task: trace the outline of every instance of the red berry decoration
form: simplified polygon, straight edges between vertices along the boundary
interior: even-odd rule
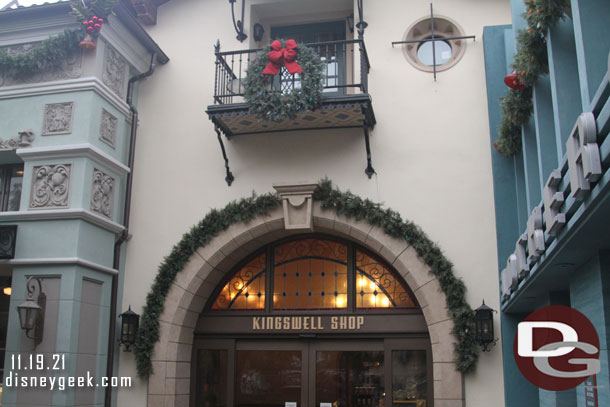
[[[87,32],[91,34],[92,33],[94,32],[94,28],[90,26],[87,27]]]
[[[102,24],[104,23],[104,20],[101,18],[99,18],[98,21],[101,25]]]
[[[96,24],[95,23],[94,28],[99,31],[101,28],[101,24]]]

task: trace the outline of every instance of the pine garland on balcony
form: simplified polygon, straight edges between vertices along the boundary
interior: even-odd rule
[[[60,68],[63,62],[76,52],[79,52],[79,42],[86,33],[86,26],[82,23],[95,15],[104,19],[111,13],[114,6],[118,5],[118,0],[91,0],[85,4],[80,0],[70,0],[70,6],[72,10],[70,13],[80,24],[78,29],[68,29],[58,35],[46,39],[35,45],[27,52],[13,55],[6,49],[0,49],[0,71],[9,77],[17,79],[24,79],[32,76],[42,71]]]
[[[295,119],[299,113],[314,110],[320,107],[322,99],[322,84],[324,65],[319,56],[313,49],[298,43],[298,54],[297,61],[303,71],[300,80],[300,88],[293,87],[289,92],[282,92],[273,88],[274,76],[262,74],[268,63],[268,51],[259,51],[249,65],[247,69],[247,75],[244,86],[244,98],[250,107],[250,112],[256,115],[259,120],[278,122]],[[286,40],[280,40],[284,48]]]
[[[512,66],[522,83],[526,85],[526,89],[520,90],[509,89],[500,100],[503,115],[499,128],[499,135],[494,144],[495,148],[502,154],[508,156],[517,155],[521,150],[522,145],[521,134],[522,126],[529,121],[533,110],[532,89],[539,77],[548,73],[548,61],[546,39],[549,29],[564,16],[564,12],[569,6],[569,0],[525,0],[526,10],[523,16],[527,24],[527,29],[519,31],[517,38],[517,49]]]
[[[333,187],[331,181],[324,179],[319,184],[313,196],[314,200],[320,202],[323,208],[333,210],[338,214],[358,220],[365,220],[371,224],[383,229],[386,234],[398,239],[405,239],[416,251],[419,257],[430,267],[430,271],[437,279],[446,297],[446,305],[454,324],[456,367],[460,372],[466,373],[474,371],[478,360],[479,348],[476,342],[474,324],[474,312],[467,302],[465,296],[466,288],[462,280],[455,276],[451,263],[436,244],[430,240],[418,226],[401,218],[400,214],[390,209],[385,209],[379,204]],[[196,249],[207,245],[217,236],[234,224],[241,222],[247,222],[258,216],[265,215],[282,204],[277,194],[266,194],[231,202],[221,210],[213,209],[205,218],[186,233],[159,267],[157,275],[147,296],[141,319],[135,346],[135,355],[138,375],[144,379],[153,373],[151,358],[155,344],[159,339],[159,317],[163,313],[165,299],[176,276],[186,265],[190,257]]]

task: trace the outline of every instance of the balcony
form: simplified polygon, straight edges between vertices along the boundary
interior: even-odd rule
[[[216,60],[214,98],[214,104],[209,106],[206,111],[215,128],[221,147],[227,172],[226,181],[230,185],[233,180],[221,135],[224,134],[227,138],[251,134],[305,130],[341,129],[352,128],[361,130],[365,137],[367,164],[365,172],[370,179],[375,172],[372,166],[369,142],[369,129],[373,128],[376,122],[368,89],[368,76],[370,65],[364,41],[360,39],[346,40],[304,44],[316,51],[325,67],[322,89],[323,100],[319,109],[302,113],[296,119],[277,122],[260,120],[249,111],[249,106],[244,100],[246,72],[250,63],[261,49],[254,49],[235,51],[220,51],[220,45],[216,44]],[[284,66],[270,85],[270,90],[276,92],[289,92],[300,86],[299,75],[290,75]]]

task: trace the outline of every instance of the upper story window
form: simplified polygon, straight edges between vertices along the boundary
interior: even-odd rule
[[[19,164],[17,165],[8,165],[0,166],[0,211],[18,211],[20,206],[24,168],[23,164]]]
[[[418,307],[413,295],[403,281],[390,266],[367,251],[349,242],[323,237],[304,237],[270,245],[237,268],[221,287],[211,303],[210,310],[251,311],[275,310],[286,311],[313,310],[342,310],[409,309]]]

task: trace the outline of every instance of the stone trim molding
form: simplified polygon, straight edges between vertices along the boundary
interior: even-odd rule
[[[25,266],[27,265],[38,266],[61,265],[74,265],[84,267],[93,270],[112,275],[118,275],[118,270],[105,266],[99,264],[91,261],[76,257],[70,257],[68,258],[26,258],[6,260],[7,261],[0,260],[0,264],[5,264]]]
[[[34,84],[5,86],[0,93],[0,100],[14,98],[63,93],[67,92],[94,91],[107,102],[122,113],[128,121],[132,120],[129,107],[124,100],[123,100],[113,92],[96,77],[83,77],[78,79],[68,80],[60,80]]]
[[[188,263],[177,276],[166,297],[163,312],[159,318],[160,336],[152,355],[153,374],[149,377],[147,407],[161,406],[168,407],[188,406],[191,381],[191,369],[193,334],[199,315],[214,289],[231,269],[248,254],[272,241],[301,232],[285,229],[284,208],[276,208],[267,216],[260,216],[246,223],[235,224],[220,234],[204,247],[200,247],[190,258]],[[319,202],[312,202],[313,229],[318,232],[347,238],[372,250],[393,266],[409,285],[421,307],[429,331],[432,349],[433,381],[433,397],[437,406],[450,407],[464,407],[463,376],[456,368],[454,350],[453,323],[446,307],[446,298],[435,276],[430,273],[430,269],[406,240],[392,238],[381,229],[361,220],[359,221],[339,215],[334,211],[322,209]]]
[[[121,175],[127,175],[131,170],[124,164],[98,148],[88,143],[82,144],[76,144],[46,147],[38,147],[23,149],[17,149],[16,153],[24,160],[45,160],[83,157],[88,158],[97,163]]]
[[[121,225],[91,211],[77,208],[78,209],[66,209],[60,210],[44,209],[33,211],[5,212],[0,212],[0,222],[28,221],[51,220],[74,219],[83,220],[116,234],[122,232],[125,228]]]

